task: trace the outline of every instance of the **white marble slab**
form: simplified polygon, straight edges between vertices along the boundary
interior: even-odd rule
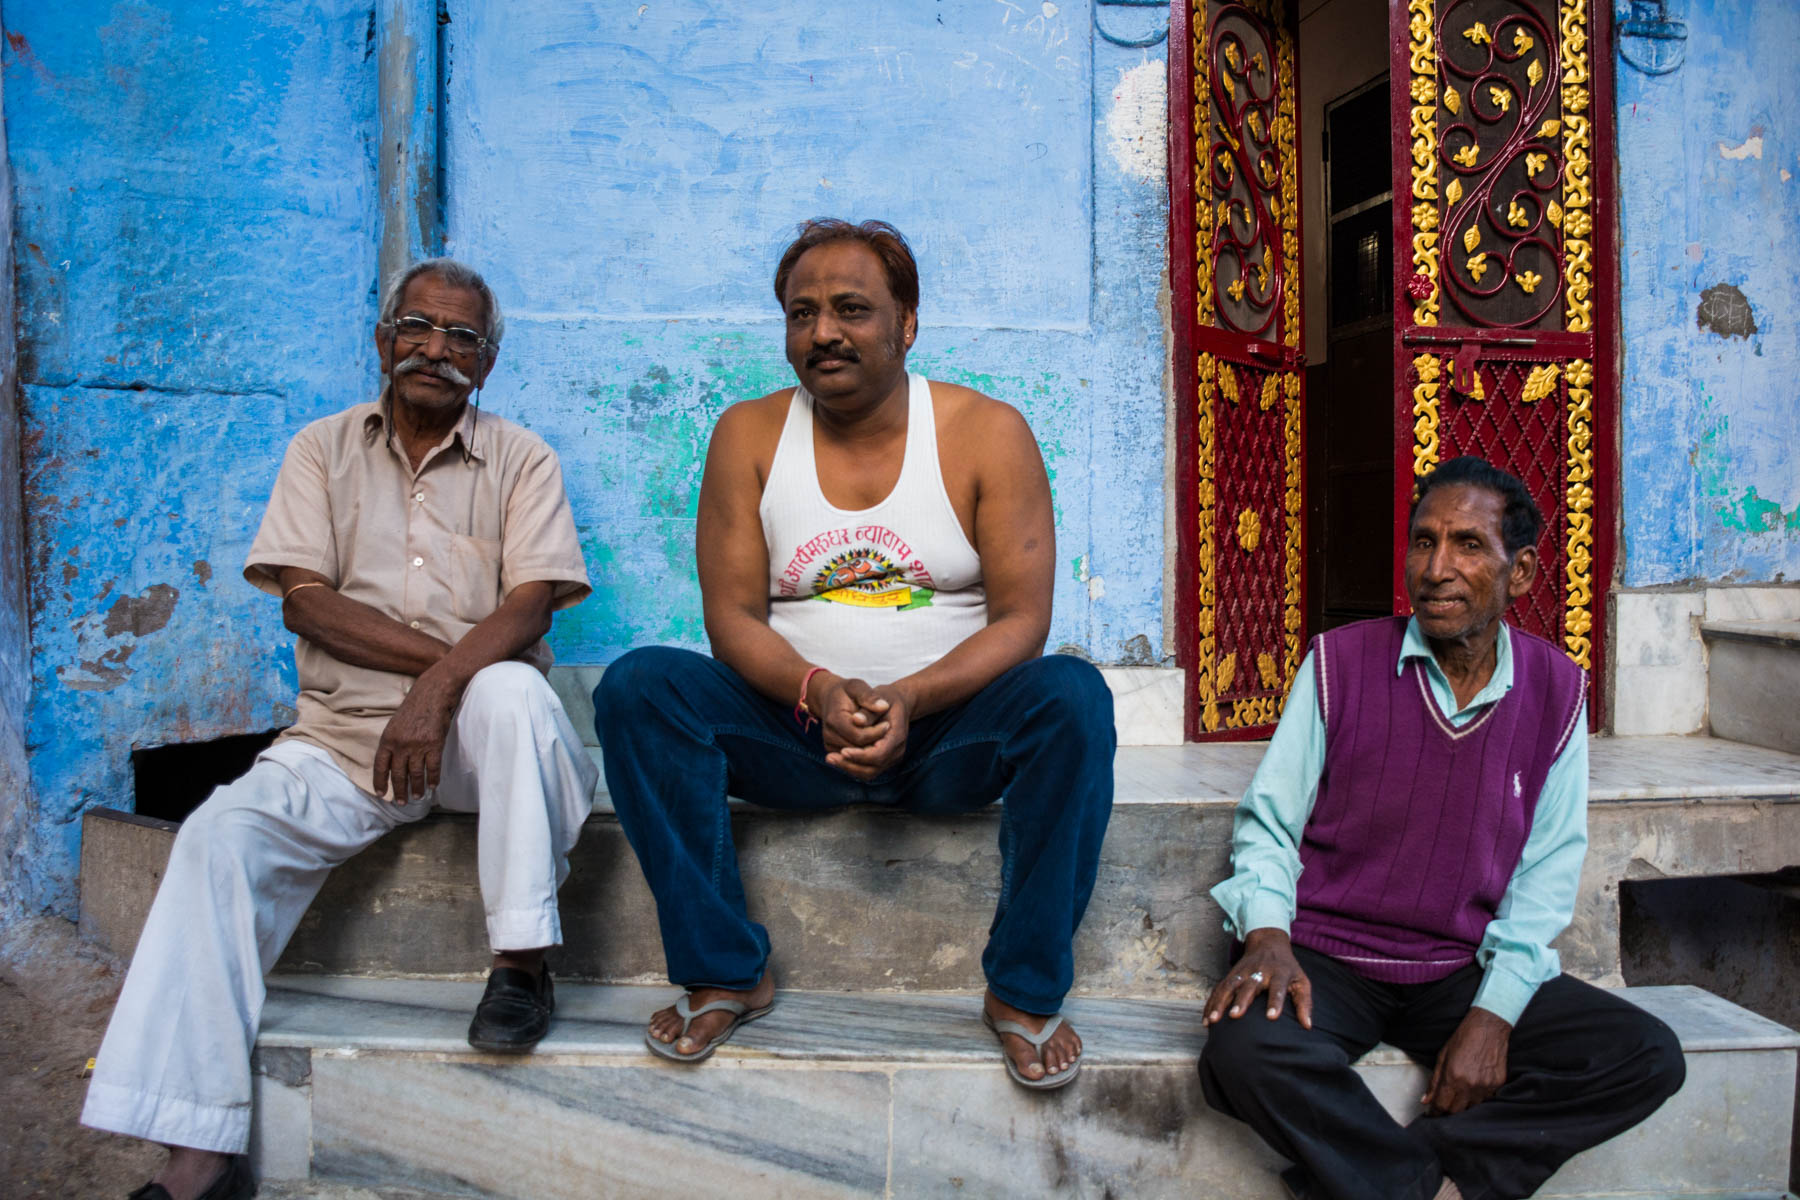
[[[1615,635],[1612,648],[1611,728],[1622,736],[1699,733],[1706,728],[1707,655],[1697,626],[1705,611],[1704,595],[1698,590],[1618,591],[1613,597]]]
[[[754,1060],[966,1064],[996,1064],[998,1043],[981,1022],[979,994],[782,991],[772,1014],[746,1025],[714,1056],[722,1060]],[[272,981],[258,1046],[327,1048],[333,1052],[411,1052],[483,1058],[466,1044],[467,1024],[484,985],[477,981],[284,976]],[[673,988],[565,983],[557,986],[557,1012],[549,1034],[532,1053],[534,1060],[609,1057],[650,1058],[641,1038],[650,1013],[672,1002],[678,992]],[[1194,1063],[1203,1043],[1197,1003],[1074,998],[1065,1007],[1066,1018],[1081,1030],[1094,1060],[1121,1064]]]
[[[1115,723],[1119,746],[1181,745],[1184,739],[1186,673],[1181,668],[1104,666],[1100,670],[1113,695]]]
[[[751,1060],[964,1064],[993,1062],[998,1051],[993,1036],[980,1022],[979,995],[971,993],[808,992],[783,989],[772,1014],[743,1026],[718,1057]],[[479,981],[282,976],[271,982],[258,1048],[313,1048],[339,1053],[377,1051],[447,1054],[484,1059],[466,1044],[467,1023],[483,987]],[[1193,1064],[1203,1044],[1198,995],[1190,1001],[1071,997],[1063,1012],[1083,1034],[1089,1062],[1130,1065]],[[679,994],[669,987],[562,983],[557,987],[557,1012],[550,1032],[532,1058],[648,1056],[641,1037],[649,1015]],[[1800,1049],[1800,1034],[1692,986],[1621,988],[1617,993],[1669,1022],[1690,1053]],[[1405,1056],[1384,1045],[1364,1058],[1370,1066],[1405,1063]]]
[[[1762,620],[1800,620],[1800,585],[1754,585],[1731,587],[1708,587],[1704,593],[1704,614],[1707,621]]]
[[[972,994],[871,995],[781,992],[774,1014],[745,1028],[707,1064],[693,1069],[652,1058],[639,1042],[644,1016],[671,996],[671,989],[573,985],[560,989],[558,1022],[537,1053],[519,1058],[476,1054],[460,1040],[480,985],[427,980],[291,980],[271,991],[259,1053],[311,1108],[305,1115],[284,1104],[261,1129],[271,1176],[296,1167],[332,1184],[481,1197],[663,1196],[701,1194],[810,1196],[1217,1196],[1277,1200],[1279,1160],[1243,1127],[1207,1110],[1192,1066],[1202,1040],[1193,1003],[1072,1000],[1067,1011],[1088,1042],[1084,1074],[1068,1090],[1030,1094],[1007,1081]],[[1572,1161],[1540,1194],[1547,1197],[1706,1194],[1775,1196],[1784,1177],[1798,1035],[1689,987],[1626,990],[1622,993],[1672,1022],[1690,1055],[1685,1089],[1643,1126]],[[1384,1046],[1358,1064],[1368,1085],[1399,1120],[1415,1116],[1425,1070]],[[284,1056],[306,1053],[310,1067],[302,1080]]]

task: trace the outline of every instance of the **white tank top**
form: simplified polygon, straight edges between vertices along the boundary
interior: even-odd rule
[[[850,511],[830,505],[819,486],[814,449],[813,399],[803,386],[795,390],[759,507],[769,554],[769,625],[811,663],[879,686],[927,667],[988,623],[979,557],[961,527],[942,481],[930,385],[922,374],[910,374],[907,435],[899,477],[890,495],[868,510]]]

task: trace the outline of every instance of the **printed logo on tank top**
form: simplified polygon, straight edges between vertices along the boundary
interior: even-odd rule
[[[930,572],[913,553],[910,543],[890,529],[876,524],[827,530],[798,545],[776,584],[781,597],[806,597],[859,608],[881,608],[906,611],[929,606],[937,588]]]

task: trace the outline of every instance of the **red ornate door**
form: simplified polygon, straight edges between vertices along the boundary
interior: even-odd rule
[[[1190,738],[1264,737],[1276,719],[1304,649],[1302,429],[1303,394],[1294,12],[1283,0],[1194,1],[1175,5],[1171,30],[1171,224],[1180,453],[1179,647],[1189,681],[1186,727]]]
[[[1612,570],[1615,382],[1608,6],[1603,0],[1391,0],[1394,196],[1395,226],[1396,427],[1394,611],[1409,612],[1403,577],[1407,517],[1415,481],[1439,462],[1462,453],[1482,456],[1525,480],[1546,518],[1537,583],[1509,614],[1515,624],[1559,644],[1598,681],[1603,659],[1604,599]]]

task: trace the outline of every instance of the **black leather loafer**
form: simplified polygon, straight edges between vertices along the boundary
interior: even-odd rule
[[[553,985],[550,972],[544,967],[539,978],[517,968],[501,967],[491,971],[483,994],[470,1025],[467,1041],[475,1048],[494,1053],[523,1053],[529,1051],[547,1032],[554,1007]]]
[[[230,1158],[224,1171],[199,1198],[199,1200],[250,1200],[257,1194],[257,1186],[246,1157],[241,1154]],[[171,1200],[170,1194],[161,1184],[149,1183],[131,1193],[127,1200]]]

